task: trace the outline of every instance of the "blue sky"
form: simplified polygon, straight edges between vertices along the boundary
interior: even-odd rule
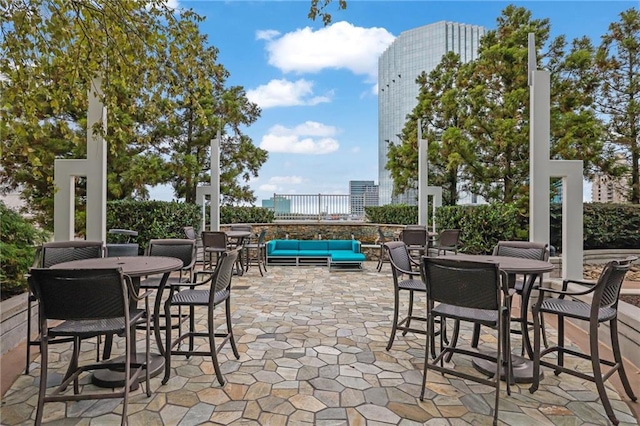
[[[309,1],[201,1],[171,0],[170,5],[190,9],[207,18],[200,26],[203,33],[208,35],[209,43],[219,49],[219,60],[231,74],[227,84],[244,86],[249,98],[263,108],[260,120],[245,131],[257,145],[269,151],[269,158],[250,185],[257,198],[257,204],[277,193],[314,194],[347,194],[349,180],[372,180],[378,183],[377,134],[377,58],[401,32],[442,20],[495,28],[497,18],[508,3],[531,9],[534,18],[550,18],[552,37],[565,33],[568,40],[586,35],[597,45],[610,23],[618,20],[619,13],[632,7],[640,7],[640,1],[540,1],[518,2],[486,1],[370,1],[348,0],[347,10],[338,12],[333,4],[328,7],[334,18],[330,27],[307,19]],[[159,187],[150,192],[153,199],[172,200],[172,190]],[[585,185],[585,201],[591,200]]]

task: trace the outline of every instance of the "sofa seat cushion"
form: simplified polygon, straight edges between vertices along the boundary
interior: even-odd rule
[[[298,252],[298,256],[301,257],[328,257],[332,254],[329,251],[325,250],[299,250]]]
[[[354,247],[354,241],[352,240],[328,240],[328,246],[329,250],[333,251],[338,250],[342,250],[353,251]]]
[[[332,251],[331,256],[331,262],[361,262],[366,260],[365,255],[361,253],[354,253],[353,251],[341,250],[335,250],[337,251]]]
[[[277,249],[279,250],[275,250],[271,251],[268,255],[270,256],[277,257],[296,257],[298,256],[300,252],[296,249],[297,250],[283,250]]]

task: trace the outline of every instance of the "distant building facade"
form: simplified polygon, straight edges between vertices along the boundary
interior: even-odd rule
[[[364,216],[364,207],[371,206],[379,206],[379,187],[371,180],[358,180],[356,181],[349,181],[349,191],[351,207],[350,208],[351,213],[360,216]]]
[[[273,197],[265,200],[264,198],[262,201],[262,207],[267,208],[273,211],[277,214],[286,214],[291,213],[291,203],[290,199],[283,197],[278,196],[274,201]]]
[[[412,190],[398,196],[392,196],[393,180],[386,166],[389,141],[399,143],[397,134],[401,134],[407,116],[416,107],[419,90],[416,79],[423,71],[428,73],[439,64],[443,55],[449,51],[456,52],[464,63],[476,59],[480,40],[485,33],[485,27],[443,21],[402,32],[378,59],[378,146],[379,188],[379,205],[404,203],[411,205],[417,205],[417,190]]]
[[[623,176],[616,178],[604,175],[596,175],[592,183],[592,202],[611,203],[625,203],[629,201],[628,195],[630,189],[628,176]],[[618,156],[618,163],[626,164],[626,159],[622,156]]]

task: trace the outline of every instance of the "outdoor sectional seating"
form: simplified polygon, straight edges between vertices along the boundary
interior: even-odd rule
[[[356,240],[272,240],[267,243],[267,264],[294,265],[326,265],[330,267],[337,265],[357,266],[360,270],[362,267],[362,262],[366,259],[364,254],[360,250],[361,243]]]

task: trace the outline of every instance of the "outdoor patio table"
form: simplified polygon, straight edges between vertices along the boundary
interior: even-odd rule
[[[529,259],[505,256],[459,254],[454,258],[463,260],[498,263],[500,269],[508,274],[510,282],[515,279],[515,275],[522,274],[530,275],[530,279],[525,281],[523,289],[522,300],[529,300],[529,295],[533,284],[541,274],[552,271],[554,266],[549,262],[538,260]],[[533,380],[533,361],[515,354],[511,354],[514,381],[520,383],[531,383]],[[495,363],[481,359],[474,359],[473,364],[476,369],[488,375],[493,375],[495,371]],[[531,353],[528,332],[523,335],[523,344],[527,349],[527,353]],[[501,376],[505,378],[504,371]],[[521,319],[526,321],[526,318]]]
[[[161,339],[159,317],[162,294],[167,280],[171,272],[180,269],[184,263],[179,259],[170,257],[150,256],[127,256],[123,257],[112,257],[88,259],[66,262],[54,265],[51,269],[70,269],[121,268],[123,273],[131,277],[135,290],[139,290],[140,278],[144,276],[163,273],[156,296],[153,311],[154,333],[160,354],[150,354],[150,365],[148,366],[151,377],[158,375],[164,369],[164,350]],[[92,377],[92,382],[97,386],[111,388],[123,386],[124,382],[124,372],[105,369],[96,371]],[[144,359],[144,353],[135,353],[135,348],[132,344],[132,358],[135,362],[136,357]],[[121,362],[120,357],[106,362]],[[144,380],[144,375],[141,375],[140,380]]]

